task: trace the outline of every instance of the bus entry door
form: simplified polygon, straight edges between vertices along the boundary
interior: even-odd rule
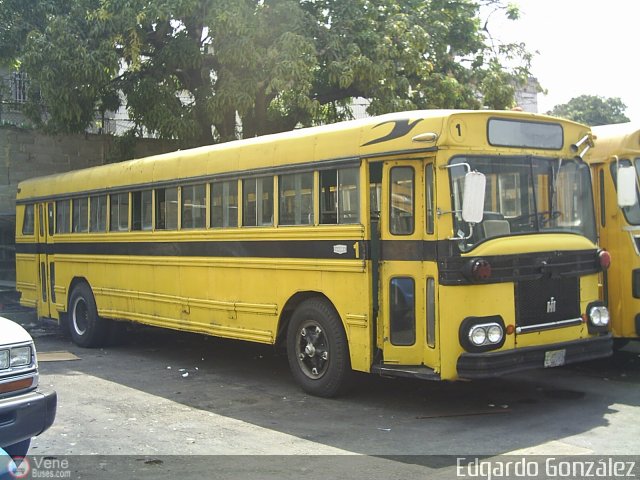
[[[433,366],[437,361],[437,351],[428,345],[427,311],[436,305],[427,305],[428,288],[431,287],[431,296],[435,298],[436,263],[424,258],[427,223],[425,219],[425,198],[434,192],[424,189],[426,176],[433,182],[433,164],[417,160],[386,161],[383,166],[382,205],[380,223],[381,244],[380,273],[380,306],[379,317],[382,322],[382,336],[381,341],[384,363],[391,365]]]

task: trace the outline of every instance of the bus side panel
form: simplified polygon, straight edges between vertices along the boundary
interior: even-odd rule
[[[342,319],[349,342],[353,369],[369,372],[371,361],[369,311],[369,280],[361,261],[327,261],[325,266],[321,260],[236,258],[103,256],[94,258],[65,256],[57,260],[58,278],[61,283],[69,285],[74,277],[84,277],[93,290],[100,315],[106,318],[127,320],[161,327],[271,344],[275,343],[281,311],[288,300],[298,292],[321,292],[332,302]]]

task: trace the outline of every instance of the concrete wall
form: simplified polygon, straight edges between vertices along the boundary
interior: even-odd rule
[[[15,196],[19,182],[28,178],[84,168],[122,160],[122,148],[116,137],[92,134],[48,136],[36,131],[14,127],[0,127],[0,216],[15,215]],[[137,158],[176,150],[176,143],[152,139],[138,139],[132,147],[133,156]]]
[[[119,161],[128,154],[136,158],[177,150],[177,143],[152,139],[139,139],[125,145],[121,137],[94,134],[49,136],[33,130],[3,125],[0,129],[0,288],[3,281],[12,281],[15,277],[14,243],[15,215],[15,199],[18,183],[28,178],[63,172]]]

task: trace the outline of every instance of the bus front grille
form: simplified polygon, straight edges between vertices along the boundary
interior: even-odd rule
[[[519,281],[515,283],[516,310],[516,327],[529,327],[539,325],[547,325],[572,319],[577,319],[581,317],[580,304],[579,277],[566,277],[562,278],[545,278]]]

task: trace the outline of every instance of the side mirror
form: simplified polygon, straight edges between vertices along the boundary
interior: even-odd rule
[[[636,172],[634,166],[619,166],[617,173],[617,200],[619,207],[627,207],[635,205],[637,199],[636,192]]]
[[[472,171],[465,174],[462,213],[462,217],[465,222],[474,224],[482,222],[483,217],[486,183],[486,179],[485,175],[479,172]]]

